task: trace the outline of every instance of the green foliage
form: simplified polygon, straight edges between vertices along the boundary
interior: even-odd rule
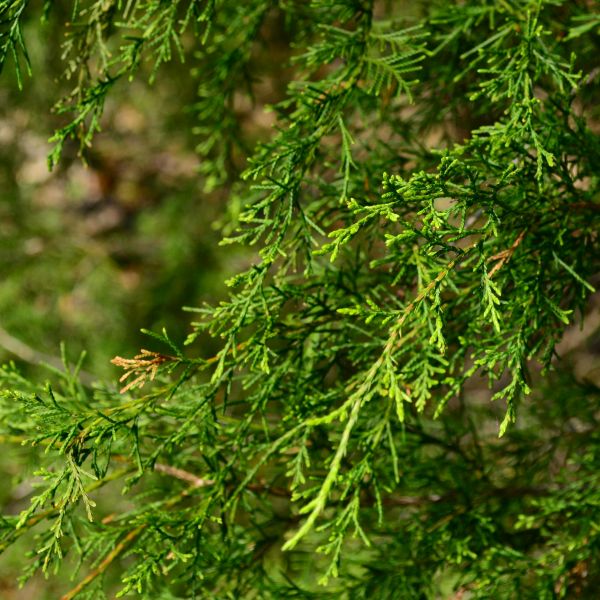
[[[600,272],[598,233],[600,142],[598,135],[597,18],[585,1],[374,2],[362,0],[234,1],[91,0],[74,4],[62,49],[71,90],[56,106],[66,121],[53,136],[52,167],[75,139],[84,159],[100,127],[105,104],[116,85],[139,76],[157,82],[170,61],[184,60],[199,89],[189,105],[205,189],[227,193],[230,218],[222,244],[241,244],[255,250],[251,265],[229,280],[230,296],[217,304],[188,309],[198,316],[183,346],[165,332],[150,335],[145,349],[131,359],[116,357],[112,362],[125,370],[120,393],[109,384],[82,385],[77,368],[53,374],[53,385],[39,386],[8,365],[2,373],[1,434],[4,440],[42,447],[34,494],[28,509],[0,521],[3,549],[35,527],[27,573],[60,571],[63,561],[84,573],[67,597],[95,598],[119,579],[119,595],[150,598],[422,597],[517,598],[593,597],[600,569],[598,386],[573,375],[555,351],[566,329],[585,313]],[[28,3],[2,0],[1,60],[12,54],[17,75],[26,53],[20,26]],[[240,103],[266,103],[277,119],[268,135],[243,126]],[[113,512],[101,501],[114,486],[126,495]],[[60,18],[48,2],[44,19]],[[261,76],[272,89],[259,93]]]

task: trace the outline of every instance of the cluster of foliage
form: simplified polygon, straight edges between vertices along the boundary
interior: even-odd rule
[[[586,0],[376,2],[372,0],[252,1],[214,0],[80,0],[67,18],[62,53],[71,89],[55,107],[65,121],[52,137],[51,167],[74,142],[84,158],[101,124],[106,98],[113,88],[141,74],[152,82],[176,60],[182,60],[199,85],[191,107],[205,189],[226,191],[229,211],[223,242],[257,249],[250,267],[229,279],[230,296],[218,305],[188,309],[197,315],[184,345],[165,332],[148,333],[152,350],[112,361],[124,370],[120,393],[107,383],[83,384],[78,376],[81,362],[42,387],[9,365],[1,372],[0,439],[42,448],[30,507],[0,520],[3,550],[32,530],[30,560],[24,574],[60,572],[63,561],[82,576],[64,598],[99,598],[116,572],[121,595],[152,598],[423,597],[518,598],[591,597],[600,584],[600,440],[597,430],[599,386],[574,376],[555,350],[568,326],[583,318],[600,271],[598,231],[600,148],[597,97],[600,16]],[[21,23],[32,10],[25,0],[0,0],[0,61],[10,63],[26,93],[29,64]],[[258,144],[241,121],[239,106],[261,98],[266,55],[282,59],[269,73],[276,125]],[[127,495],[123,504],[101,502],[115,486]],[[62,18],[48,0],[42,19]]]

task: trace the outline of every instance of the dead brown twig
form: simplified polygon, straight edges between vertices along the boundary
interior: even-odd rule
[[[526,230],[522,230],[519,234],[513,243],[510,248],[504,250],[496,254],[489,258],[490,261],[498,261],[493,267],[490,271],[488,275],[490,279],[509,261],[517,248],[521,243],[524,237]]]
[[[189,483],[195,488],[211,486],[215,483],[213,479],[204,479],[182,469],[170,465],[159,463],[154,464],[154,471],[160,472]]]
[[[125,373],[120,377],[119,382],[123,383],[132,376],[136,376],[119,390],[122,394],[135,387],[142,387],[148,381],[154,380],[160,366],[168,362],[183,360],[173,356],[163,354],[145,349],[141,349],[139,354],[133,358],[129,359],[118,356],[114,357],[110,362],[116,366],[124,369]],[[221,359],[222,351],[216,355],[204,360],[197,361],[199,365],[202,363],[209,365],[216,362]],[[234,353],[241,350],[248,345],[249,341],[244,341],[229,349],[227,353]]]
[[[154,380],[160,366],[165,363],[178,360],[174,357],[162,354],[144,349],[142,349],[139,354],[132,359],[128,359],[117,356],[111,360],[111,363],[124,369],[125,373],[120,377],[119,382],[123,383],[132,376],[135,376],[119,392],[124,393],[135,387],[142,387],[148,381]]]

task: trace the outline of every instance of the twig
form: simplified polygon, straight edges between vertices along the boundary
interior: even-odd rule
[[[117,557],[127,548],[130,543],[136,539],[143,530],[146,525],[141,525],[128,533],[94,570],[93,570],[71,590],[60,598],[63,600],[71,600],[80,592],[91,583],[108,568]]]
[[[586,202],[583,201],[579,202],[575,202],[567,204],[565,208],[572,209],[583,209],[583,210],[587,209],[600,211],[600,203],[596,202]]]
[[[117,356],[110,360],[111,363],[120,368],[124,369],[124,374],[120,377],[119,382],[123,383],[133,375],[133,379],[128,382],[119,390],[122,395],[133,388],[140,388],[144,386],[147,381],[153,381],[158,372],[159,368],[165,363],[178,361],[186,363],[193,363],[209,365],[218,361],[221,357],[221,352],[207,359],[197,359],[189,360],[163,354],[145,349],[141,349],[139,354],[130,359]],[[228,352],[233,353],[242,349],[249,344],[249,340],[237,344],[234,348],[230,348]]]
[[[160,463],[156,463],[154,466],[154,470],[171,476],[189,483],[194,487],[204,487],[214,485],[214,480],[210,479],[203,479],[187,471],[173,466]]]
[[[382,499],[382,505],[394,507],[403,506],[420,506],[430,504],[443,502],[455,494],[447,494],[443,496],[435,494],[432,494],[427,496],[392,496]]]
[[[113,364],[124,369],[125,373],[120,377],[119,382],[123,383],[132,376],[135,377],[119,390],[122,395],[129,390],[136,387],[142,387],[148,380],[153,381],[157,373],[160,366],[166,362],[173,362],[178,358],[143,349],[132,359],[128,359],[118,356],[114,357],[110,362]]]
[[[61,600],[71,600],[80,592],[93,582],[98,576],[102,575],[115,560],[143,531],[146,527],[148,523],[143,523],[136,528],[130,531],[126,535],[109,554],[107,554],[100,564],[95,568],[71,590],[61,597]],[[163,505],[166,508],[173,506],[191,493],[196,486],[191,486],[164,502]]]
[[[497,259],[498,261],[491,270],[487,276],[491,279],[497,271],[499,271],[511,258],[514,252],[523,240],[526,230],[522,230],[519,234],[513,243],[511,247],[496,254],[488,259],[492,261]]]
[[[65,366],[60,359],[55,356],[51,355],[35,350],[20,340],[8,333],[4,328],[0,327],[0,346],[23,361],[28,363],[37,365],[45,363],[58,370],[64,370]],[[81,383],[87,387],[91,387],[92,383],[97,381],[97,377],[86,371],[80,370],[78,374]]]

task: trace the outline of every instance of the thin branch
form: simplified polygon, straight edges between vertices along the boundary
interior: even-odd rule
[[[112,551],[108,553],[99,565],[95,568],[71,590],[61,597],[61,600],[71,600],[79,593],[88,586],[98,577],[104,573],[108,568],[128,547],[131,543],[135,541],[147,526],[149,523],[143,523],[134,529],[128,532]],[[197,486],[192,485],[164,502],[162,507],[168,508],[173,506],[191,493]],[[108,523],[112,520],[109,514]]]
[[[104,560],[70,591],[61,597],[61,600],[71,600],[79,593],[90,584],[99,576],[107,570],[107,569],[122,552],[138,537],[145,527],[145,525],[141,525],[130,531],[104,559]]]
[[[65,365],[58,357],[37,351],[9,333],[5,329],[0,326],[0,346],[21,360],[30,364],[39,365],[47,364],[56,369],[61,371],[65,369]],[[81,369],[78,373],[79,379],[84,386],[90,387],[98,378],[92,374]]]
[[[154,464],[154,470],[171,476],[189,483],[194,487],[204,487],[214,485],[215,481],[211,479],[204,479],[182,469],[165,464],[159,463]]]
[[[498,270],[499,271],[511,258],[513,254],[517,248],[521,243],[524,237],[526,230],[522,230],[519,234],[513,243],[511,247],[498,253],[490,258],[489,260],[499,260],[490,271],[488,277],[489,275],[490,280]]]

